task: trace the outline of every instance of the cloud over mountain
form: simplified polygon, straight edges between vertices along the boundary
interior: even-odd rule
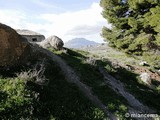
[[[101,16],[102,9],[99,5],[99,3],[92,3],[92,5],[87,9],[76,11],[68,11],[60,13],[54,13],[50,11],[44,13],[34,14],[30,14],[26,12],[22,11],[0,9],[0,22],[1,22],[10,26],[16,29],[28,29],[39,32],[43,34],[47,37],[51,35],[56,35],[63,39],[65,41],[77,37],[84,37],[88,39],[94,40],[98,40],[98,42],[102,42],[102,38],[100,36],[101,30],[104,25],[110,27],[110,25],[106,23],[108,22]],[[36,3],[41,5],[44,4],[38,1],[37,1],[39,3]],[[49,5],[45,3],[43,7]]]

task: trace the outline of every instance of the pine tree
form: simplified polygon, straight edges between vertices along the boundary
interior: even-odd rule
[[[102,16],[108,20],[108,22],[112,24],[112,28],[111,29],[104,27],[102,31],[102,35],[105,39],[109,41],[109,44],[113,47],[115,47],[124,51],[127,53],[132,54],[141,55],[152,51],[160,51],[160,0],[100,0],[100,4],[103,9]]]

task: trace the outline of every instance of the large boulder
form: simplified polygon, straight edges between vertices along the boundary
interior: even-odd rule
[[[64,43],[63,42],[59,37],[55,36],[51,36],[49,37],[45,40],[39,43],[39,45],[43,47],[44,48],[53,48],[57,50],[61,50],[63,47]]]
[[[30,51],[30,47],[28,42],[18,34],[15,30],[10,27],[0,23],[0,65],[1,67],[8,66],[14,66],[22,63],[27,59],[25,58],[29,55]]]

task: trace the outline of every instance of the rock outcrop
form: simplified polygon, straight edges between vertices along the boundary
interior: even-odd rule
[[[55,36],[51,36],[49,37],[45,40],[39,43],[39,45],[43,47],[44,48],[51,48],[49,47],[56,49],[57,50],[61,50],[63,47],[64,43],[63,42],[59,37]]]
[[[18,34],[15,30],[8,26],[0,23],[0,66],[14,66],[23,62],[26,60],[27,55],[29,55],[30,51],[30,47],[28,42]]]

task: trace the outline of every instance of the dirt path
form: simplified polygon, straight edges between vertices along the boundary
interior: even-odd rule
[[[92,91],[89,86],[85,85],[84,83],[80,82],[80,78],[79,78],[71,67],[66,64],[66,62],[56,55],[49,51],[45,49],[39,48],[38,49],[37,47],[38,51],[40,51],[51,58],[52,60],[58,64],[62,71],[65,76],[66,80],[71,83],[74,83],[80,90],[81,91],[83,92],[85,96],[89,99],[98,107],[103,110],[105,114],[109,117],[110,120],[117,120],[116,116],[110,112],[109,111],[107,107],[102,103],[96,95],[93,95]]]
[[[107,85],[109,84],[111,88],[112,89],[118,94],[122,95],[128,102],[128,104],[133,108],[129,108],[129,113],[131,114],[135,113],[133,114],[146,113],[155,113],[155,111],[144,105],[131,94],[125,90],[125,88],[122,82],[121,82],[110,75],[106,72],[104,68],[100,67],[99,66],[99,70],[103,75],[105,79],[105,81],[107,84]]]
[[[39,48],[38,47],[39,51],[40,51],[48,56],[55,62],[58,64],[62,71],[65,76],[65,77],[68,82],[73,83],[83,92],[85,96],[93,102],[97,107],[101,108],[104,112],[109,118],[111,120],[117,120],[116,116],[110,112],[109,111],[108,109],[95,94],[93,96],[93,93],[89,86],[88,86],[80,81],[80,79],[73,69],[68,65],[66,63],[63,59],[49,51],[45,49]],[[122,83],[118,80],[117,80],[106,72],[103,68],[99,68],[99,69],[101,73],[104,77],[106,79],[105,81],[107,85],[109,84],[112,89],[118,94],[121,94],[128,102],[131,107],[128,107],[129,111],[127,111],[131,114],[148,113],[152,113],[155,111],[153,110],[144,105],[139,101],[131,94],[126,91],[124,87],[123,83]],[[152,120],[152,118],[147,118],[149,119],[144,119],[147,120]],[[143,118],[139,118],[137,119],[143,120]]]

